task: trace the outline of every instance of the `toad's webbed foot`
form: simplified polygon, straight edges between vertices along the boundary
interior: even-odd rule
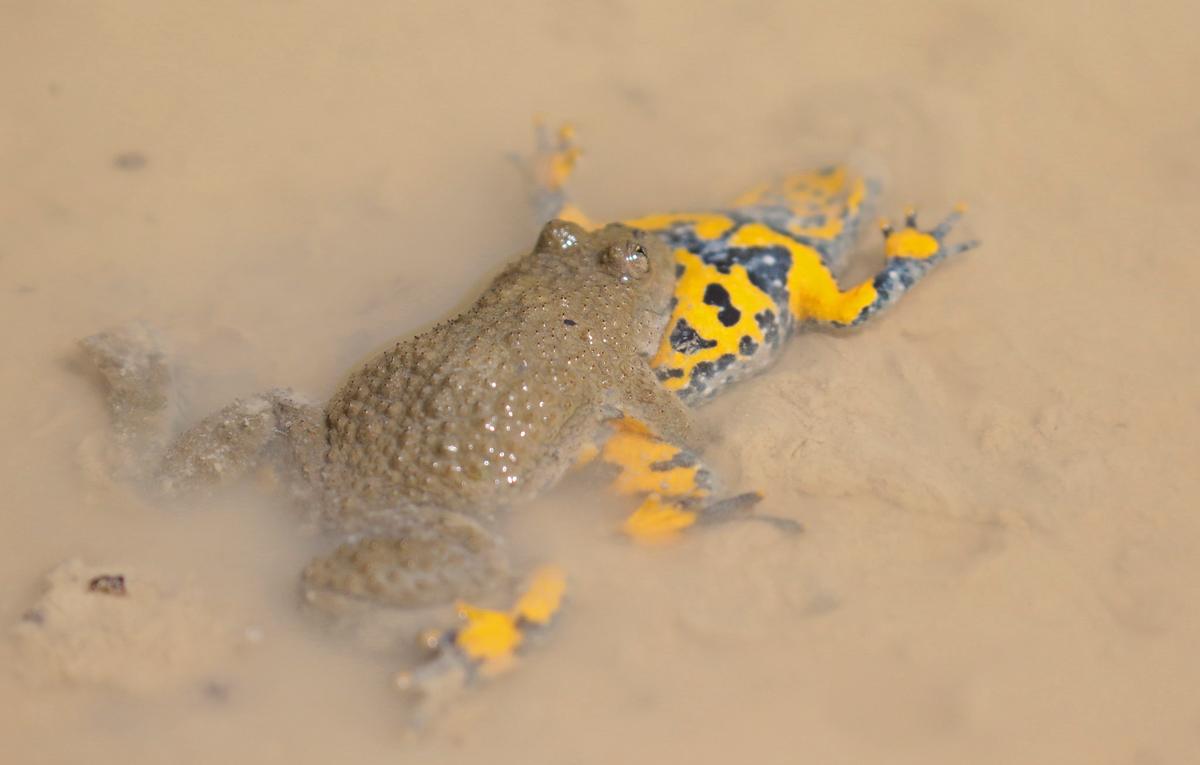
[[[611,422],[603,444],[592,449],[584,458],[604,466],[610,478],[609,492],[622,496],[643,497],[642,502],[620,529],[637,542],[650,545],[659,545],[676,541],[684,530],[691,527],[741,520],[754,520],[769,523],[788,533],[802,531],[800,524],[788,519],[753,514],[752,509],[763,497],[760,491],[727,496],[716,473],[691,451],[658,438],[636,419],[625,418]]]
[[[397,688],[416,697],[417,707],[409,722],[415,728],[423,727],[464,690],[482,681],[504,674],[516,664],[518,656],[536,645],[552,624],[561,607],[566,587],[564,573],[559,567],[545,566],[534,571],[528,585],[510,610],[505,611],[479,608],[460,601],[454,604],[461,624],[451,629],[425,631],[420,637],[420,645],[433,652],[429,659],[412,670],[401,672],[394,678]]]
[[[79,342],[85,363],[99,373],[105,383],[113,429],[112,467],[122,477],[139,479],[165,448],[178,408],[174,376],[166,341],[158,330],[147,322],[134,321],[90,336]]]

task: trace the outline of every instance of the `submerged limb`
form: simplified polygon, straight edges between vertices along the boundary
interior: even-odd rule
[[[832,271],[837,271],[852,248],[862,220],[871,213],[881,192],[881,184],[878,178],[858,174],[845,165],[835,165],[812,171],[793,173],[776,182],[760,185],[740,195],[731,203],[738,213],[783,232],[817,249],[820,253],[822,262]]]
[[[170,437],[171,426],[179,413],[174,373],[165,341],[157,329],[148,323],[135,321],[86,337],[79,344],[86,363],[97,371],[105,382],[113,430],[112,467],[123,478],[143,479],[146,470],[159,459]]]
[[[630,417],[608,422],[606,438],[593,454],[602,462],[611,468],[615,474],[608,488],[608,492],[621,496],[636,496],[653,493],[668,497],[705,497],[720,491],[721,487],[716,474],[692,452],[656,437],[642,422]]]
[[[562,568],[546,566],[534,571],[528,584],[511,609],[504,611],[479,608],[463,602],[455,603],[461,624],[449,630],[430,630],[422,634],[419,642],[434,653],[428,660],[412,670],[399,673],[394,680],[397,688],[416,697],[417,707],[410,721],[414,728],[423,727],[464,690],[482,681],[504,674],[515,666],[518,656],[533,647],[552,624],[561,607],[566,585]]]
[[[553,219],[567,220],[576,223],[589,230],[596,228],[596,224],[572,201],[566,188],[566,183],[582,151],[574,144],[575,132],[572,126],[565,123],[557,130],[553,141],[544,118],[538,116],[535,120],[535,151],[528,158],[514,152],[511,157],[530,185],[529,199],[536,221],[539,226]]]
[[[748,492],[714,501],[708,498],[665,498],[657,494],[650,494],[622,525],[621,531],[638,543],[650,546],[662,546],[676,542],[684,530],[693,527],[740,521],[753,521],[766,523],[785,533],[794,534],[804,531],[802,524],[793,520],[776,516],[754,514],[752,510],[764,496],[762,492]]]
[[[663,386],[648,366],[641,369],[628,371],[619,381],[623,389],[621,400],[615,404],[629,421],[636,421],[642,429],[667,442],[675,444],[694,452],[700,451],[710,439],[710,435],[691,409],[675,394]]]
[[[422,508],[381,533],[349,538],[328,554],[316,557],[305,569],[301,577],[305,600],[313,604],[330,596],[340,596],[394,607],[415,608],[447,604],[458,598],[482,598],[508,579],[509,567],[506,552],[501,541],[476,519],[457,513],[429,508]]]
[[[231,483],[264,464],[275,464],[297,474],[303,484],[314,485],[325,445],[323,424],[324,410],[320,405],[288,389],[276,389],[236,401],[209,416],[183,434],[167,448],[153,473],[153,478],[161,490],[169,494],[197,490]]]
[[[172,425],[178,416],[176,382],[164,339],[153,326],[140,322],[133,322],[98,333],[79,342],[87,361],[100,373],[107,385],[114,432],[114,467],[119,474],[169,494],[229,483],[267,462],[287,472],[286,478],[311,479],[319,469],[325,443],[322,406],[287,389],[277,389],[239,400],[212,414],[171,442]]]

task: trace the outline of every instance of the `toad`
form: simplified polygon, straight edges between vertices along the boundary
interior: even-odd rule
[[[372,358],[325,404],[282,389],[235,401],[172,440],[168,438],[173,382],[169,360],[152,328],[134,324],[84,339],[83,348],[108,382],[119,463],[127,473],[169,495],[233,482],[266,463],[292,497],[345,537],[335,550],[314,560],[301,576],[309,601],[326,592],[408,608],[453,602],[464,621],[457,629],[427,633],[423,641],[438,651],[431,663],[400,676],[399,683],[432,696],[506,667],[526,636],[554,618],[564,587],[560,570],[540,569],[510,610],[492,611],[467,604],[507,576],[507,562],[492,521],[495,510],[524,502],[556,482],[573,466],[593,461],[608,466],[615,492],[644,498],[624,528],[635,539],[661,542],[698,523],[745,517],[759,494],[724,496],[719,480],[698,456],[706,439],[690,407],[769,366],[798,327],[854,328],[892,305],[939,262],[976,244],[943,244],[961,209],[930,231],[918,230],[912,211],[899,230],[884,225],[886,263],[873,278],[843,291],[837,280],[879,186],[838,166],[754,188],[720,212],[662,214],[597,228],[568,198],[563,185],[579,153],[565,127],[554,145],[542,128],[537,153],[524,165],[535,185],[534,206],[547,222],[532,250],[502,272],[469,311]],[[766,518],[787,532],[799,529],[795,521]]]

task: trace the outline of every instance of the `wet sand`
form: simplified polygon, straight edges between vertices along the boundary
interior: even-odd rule
[[[1195,231],[1200,204],[1200,9],[1184,3],[983,3],[625,4],[159,3],[119,0],[75,6],[16,1],[0,15],[0,344],[0,540],[0,709],[0,761],[52,763],[582,762],[1069,763],[1144,765],[1200,761],[1200,461]],[[620,512],[555,494],[512,520],[524,556],[558,559],[571,570],[572,603],[552,642],[520,671],[472,695],[422,737],[404,735],[404,706],[387,685],[396,661],[327,636],[296,613],[296,575],[317,544],[302,522],[254,492],[195,507],[156,508],[96,470],[107,422],[95,384],[72,366],[77,338],[139,316],[160,324],[190,363],[192,415],[275,385],[328,396],[347,367],[374,346],[452,312],[485,273],[531,242],[535,230],[507,152],[527,149],[532,113],[573,120],[587,152],[573,189],[597,219],[719,204],[759,179],[845,157],[866,157],[888,170],[887,213],[914,202],[930,222],[960,200],[971,205],[960,231],[984,246],[941,268],[877,324],[850,336],[800,335],[775,368],[704,410],[725,436],[708,454],[735,486],[767,491],[763,510],[805,523],[802,539],[751,523],[711,530],[669,550],[635,549],[611,533]],[[31,677],[18,632],[49,570],[70,558],[146,571],[163,589],[203,593],[204,610],[256,638],[134,685],[91,676]],[[879,240],[868,232],[863,257],[878,257]]]

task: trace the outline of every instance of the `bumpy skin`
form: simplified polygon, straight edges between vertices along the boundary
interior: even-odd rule
[[[239,400],[210,416],[163,448],[171,381],[164,354],[140,324],[104,332],[82,341],[89,358],[108,381],[118,437],[118,459],[141,464],[144,478],[171,494],[234,481],[262,463],[270,464],[291,496],[316,511],[331,528],[356,535],[305,569],[305,586],[407,606],[479,595],[508,569],[486,518],[497,508],[527,499],[568,471],[608,418],[632,416],[665,440],[697,448],[700,438],[688,408],[657,381],[648,361],[666,326],[674,281],[671,253],[655,236],[617,223],[590,233],[574,223],[556,220],[546,224],[533,251],[504,270],[470,311],[372,359],[324,406],[284,389]]]
[[[558,478],[573,463],[602,420],[618,412],[637,417],[668,440],[695,446],[697,437],[687,408],[659,385],[646,360],[665,327],[674,275],[669,252],[654,236],[616,224],[590,234],[574,224],[555,221],[546,226],[534,251],[505,270],[470,311],[382,354],[356,373],[328,405],[329,451],[323,474],[331,512],[341,523],[373,525],[399,508],[434,506],[473,514],[528,499]]]

